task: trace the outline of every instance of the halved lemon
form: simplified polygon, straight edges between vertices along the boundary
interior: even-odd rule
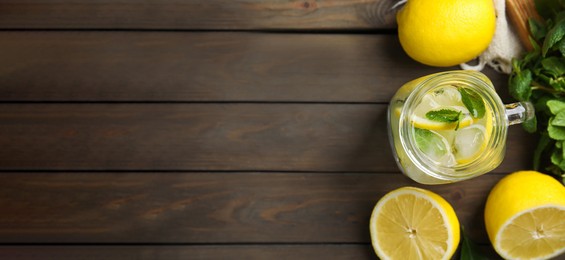
[[[412,187],[402,187],[388,193],[379,200],[373,210],[370,221],[370,231],[373,248],[380,259],[400,259],[404,260],[419,259],[450,259],[457,247],[460,239],[459,221],[452,207],[447,201],[437,194],[424,189]]]
[[[489,194],[484,211],[486,229],[493,247],[504,259],[549,259],[565,252],[565,187],[555,179],[545,174],[533,171],[520,171],[508,175],[496,184]]]

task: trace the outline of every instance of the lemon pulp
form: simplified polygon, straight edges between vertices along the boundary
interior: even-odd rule
[[[440,196],[430,191],[412,187],[403,187],[387,193],[376,205],[370,218],[370,229],[373,248],[378,256],[382,259],[449,259],[456,250],[460,238],[459,223],[453,208]]]
[[[556,180],[549,176],[535,171],[521,171],[507,175],[493,187],[487,199],[484,213],[486,229],[493,247],[504,259],[546,259],[554,257],[565,252],[565,187]]]

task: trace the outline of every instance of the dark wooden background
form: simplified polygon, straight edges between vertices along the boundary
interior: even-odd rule
[[[519,127],[511,127],[505,162],[493,172],[466,182],[437,186],[421,186],[401,175],[393,159],[386,134],[386,103],[404,82],[430,73],[458,68],[435,68],[417,64],[403,53],[396,36],[392,0],[286,0],[0,0],[0,259],[375,259],[370,243],[368,221],[373,206],[381,196],[395,188],[409,185],[427,188],[444,196],[454,207],[468,235],[493,257],[484,228],[482,212],[489,189],[508,172],[529,168],[534,139]],[[486,69],[504,100],[509,101],[506,88],[507,77]]]

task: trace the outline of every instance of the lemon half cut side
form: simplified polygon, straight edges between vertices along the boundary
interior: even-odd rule
[[[373,210],[370,221],[370,231],[373,248],[380,259],[450,259],[459,244],[460,235],[459,222],[453,209],[447,201],[437,194],[424,189],[412,187],[402,187],[388,193],[379,200]]]
[[[485,225],[492,244],[497,253],[505,259],[548,259],[565,253],[565,187],[555,179],[548,175],[533,171],[521,171],[507,175],[494,186],[488,197],[485,208]]]

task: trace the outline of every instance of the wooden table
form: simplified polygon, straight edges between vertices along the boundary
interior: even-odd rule
[[[279,0],[145,0],[0,0],[0,244],[0,259],[375,259],[370,243],[368,221],[373,206],[382,195],[398,187],[410,185],[424,187],[443,195],[454,207],[469,236],[491,254],[481,215],[489,189],[508,172],[530,168],[533,140],[519,127],[511,127],[505,162],[492,173],[464,182],[440,186],[420,186],[401,174],[394,161],[387,136],[386,107],[393,93],[406,81],[435,72],[458,68],[433,68],[416,63],[406,56],[397,41],[392,0],[283,1]],[[494,81],[501,96],[508,101],[506,77],[488,69],[484,71]]]

